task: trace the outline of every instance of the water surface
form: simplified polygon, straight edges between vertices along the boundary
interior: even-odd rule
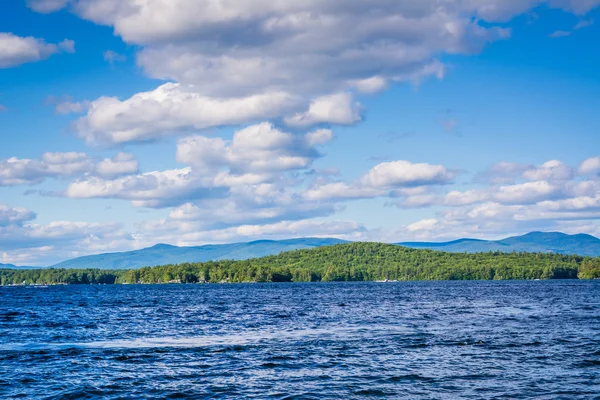
[[[432,282],[297,284],[61,286],[42,288],[0,287],[0,397],[72,398],[226,398],[320,399],[389,397],[422,399],[491,398],[600,398],[600,281],[540,281],[532,282]]]

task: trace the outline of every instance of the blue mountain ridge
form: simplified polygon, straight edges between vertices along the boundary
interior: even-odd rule
[[[187,247],[179,247],[166,244],[158,244],[152,247],[133,251],[86,256],[65,261],[50,267],[71,269],[80,268],[116,269],[136,269],[141,267],[190,262],[197,262],[225,260],[241,260],[266,256],[299,249],[308,249],[345,243],[349,242],[332,238],[299,238],[286,240],[260,240],[251,242]],[[429,249],[450,252],[464,252],[471,253],[495,251],[508,252],[550,252],[564,254],[576,254],[582,256],[600,257],[600,239],[586,234],[569,235],[558,232],[533,232],[526,234],[493,241],[466,238],[447,242],[402,242],[393,244],[420,249]],[[34,267],[18,267],[0,264],[0,268],[11,268],[28,269]]]
[[[163,244],[159,244],[149,248],[121,253],[111,253],[81,257],[56,264],[50,268],[64,268],[68,269],[81,268],[120,269],[133,269],[151,266],[182,263],[187,262],[197,262],[225,260],[241,260],[266,256],[299,249],[307,249],[324,246],[346,243],[346,241],[332,238],[301,238],[277,241],[262,240],[245,243],[238,243],[189,247],[180,247]]]
[[[11,264],[4,264],[0,263],[0,269],[18,269],[22,270],[33,269],[38,269],[41,267],[23,266],[18,266]]]
[[[396,244],[408,247],[424,249],[432,249],[449,252],[464,252],[471,253],[495,251],[508,252],[548,252],[564,254],[576,254],[582,256],[587,256],[596,257],[600,256],[600,239],[590,235],[584,234],[569,235],[558,232],[532,232],[521,236],[515,236],[495,241],[490,241],[474,239],[463,239],[447,242],[405,242]]]

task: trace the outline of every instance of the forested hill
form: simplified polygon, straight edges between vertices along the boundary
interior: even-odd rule
[[[298,250],[261,258],[239,261],[212,261],[201,263],[189,263],[131,270],[99,270],[47,269],[28,271],[0,270],[1,284],[26,283],[50,284],[55,283],[81,284],[98,283],[154,283],[177,282],[185,283],[208,282],[276,282],[343,281],[410,280],[478,280],[507,279],[557,279],[600,278],[600,259],[558,254],[530,253],[508,253],[495,252],[472,254],[447,253],[429,250],[422,250],[377,243],[351,243],[305,250]]]

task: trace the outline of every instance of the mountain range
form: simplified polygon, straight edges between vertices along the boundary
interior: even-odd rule
[[[583,256],[587,256],[596,257],[600,256],[600,239],[590,235],[584,234],[569,235],[558,232],[532,232],[524,235],[509,237],[501,240],[491,241],[472,239],[461,239],[453,241],[437,243],[433,242],[405,242],[397,244],[412,248],[431,249],[450,252],[462,252],[473,253],[494,251],[509,252],[548,252],[564,254],[575,254]]]
[[[307,249],[344,243],[348,241],[330,238],[300,238],[279,241],[267,240],[239,243],[190,247],[180,247],[164,244],[159,244],[149,248],[126,252],[101,254],[75,258],[52,266],[52,268],[65,268],[132,269],[150,266],[229,259],[234,260],[241,260],[266,256],[299,249]],[[583,234],[569,235],[557,232],[532,232],[527,234],[494,241],[471,239],[463,239],[447,242],[403,242],[394,244],[413,248],[428,249],[450,252],[461,252],[473,253],[494,251],[509,252],[550,252],[564,254],[575,254],[583,256],[600,257],[600,239],[590,235]],[[0,268],[10,268],[29,269],[34,267],[16,267],[12,265],[0,264]]]
[[[24,270],[31,269],[37,269],[41,267],[22,266],[16,266],[12,264],[4,264],[0,263],[0,269],[20,269]]]
[[[279,241],[263,240],[244,243],[238,243],[215,245],[208,245],[193,247],[180,247],[163,244],[159,244],[149,248],[121,253],[111,253],[81,257],[56,264],[51,268],[64,268],[68,269],[81,268],[120,269],[133,269],[141,267],[183,263],[188,262],[201,262],[213,260],[241,260],[266,256],[299,249],[307,249],[343,243],[347,241],[328,238],[301,238]]]

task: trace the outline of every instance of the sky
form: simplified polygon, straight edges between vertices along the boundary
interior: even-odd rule
[[[464,237],[495,239],[536,231],[600,234],[600,0],[143,0],[13,0],[0,3],[0,263],[45,266],[83,255],[137,249],[163,243],[183,246],[300,237],[330,237],[367,241],[445,241]]]

